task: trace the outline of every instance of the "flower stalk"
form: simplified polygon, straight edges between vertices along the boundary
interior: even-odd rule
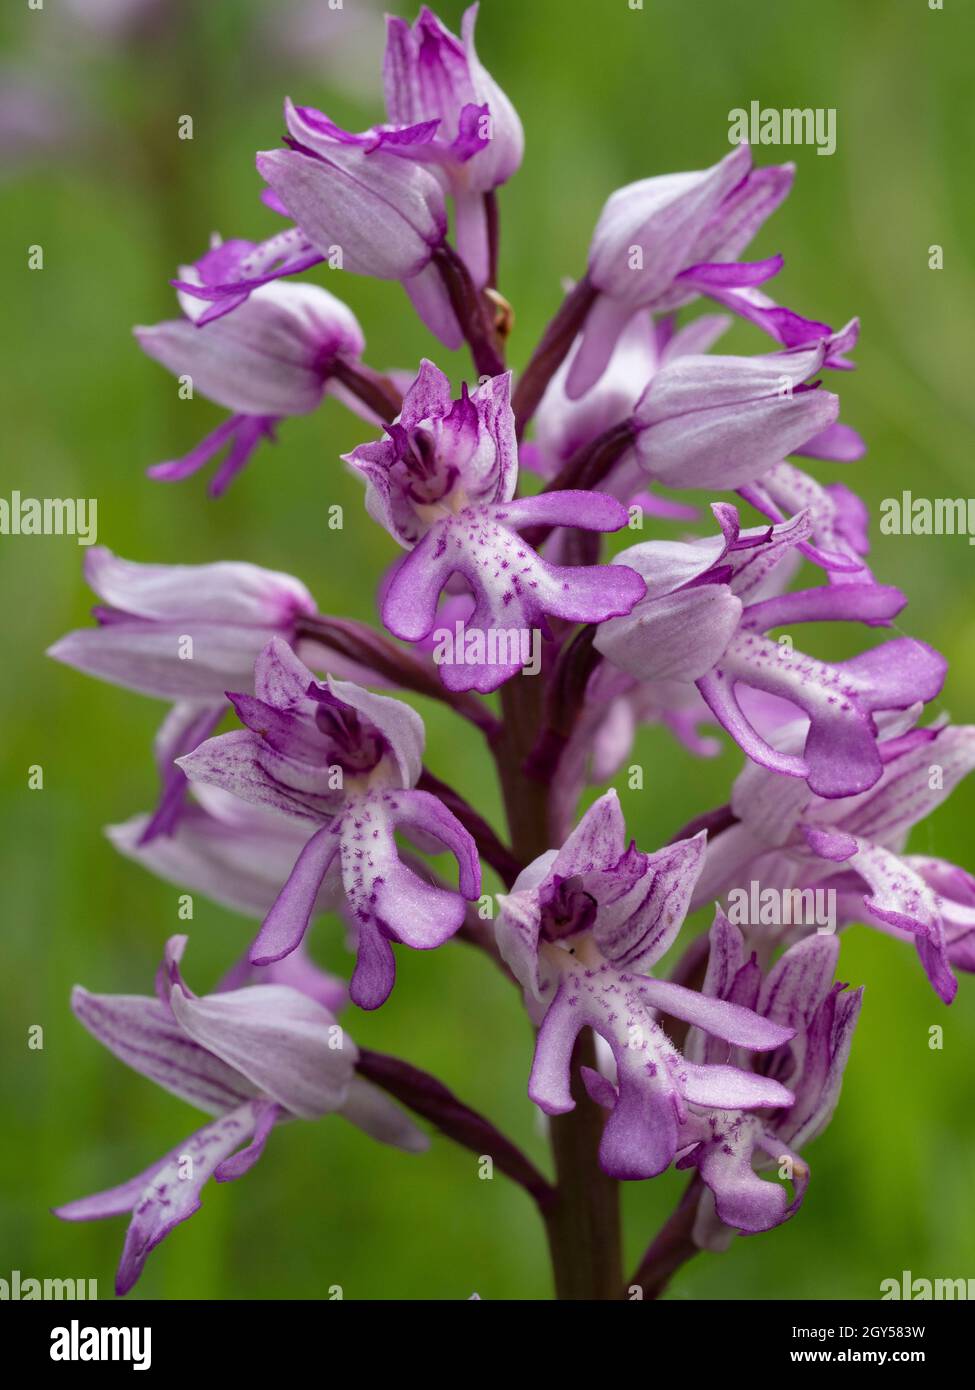
[[[205,1184],[244,1178],[282,1125],[340,1118],[376,1142],[418,1155],[430,1142],[413,1117],[494,1166],[531,1196],[545,1226],[557,1299],[660,1298],[687,1260],[776,1227],[799,1212],[811,1175],[804,1153],[834,1116],[863,996],[837,978],[840,928],[859,920],[912,947],[935,994],[947,1005],[975,963],[975,878],[953,863],[907,850],[908,834],[975,765],[975,729],[921,719],[946,679],[941,655],[905,634],[833,661],[793,645],[799,625],[890,627],[908,600],[869,571],[866,508],[847,486],[817,481],[787,457],[852,463],[865,451],[820,375],[850,368],[858,321],[837,330],[777,304],[763,290],[783,260],[741,261],[745,247],[792,187],[792,166],[757,168],[743,145],[708,169],[641,180],[611,194],[596,225],[586,265],[517,378],[504,364],[515,311],[498,287],[499,193],[523,158],[521,121],[474,49],[475,5],[454,35],[424,6],[414,25],[390,17],[383,73],[387,120],[351,133],[312,107],[285,102],[286,145],[257,155],[266,201],[288,224],[263,242],[218,238],[174,280],[182,317],[135,330],[144,353],[228,412],[187,456],[153,465],[150,475],[173,483],[219,461],[208,490],[218,496],[292,416],[347,406],[373,435],[341,458],[363,485],[365,513],[403,552],[375,585],[383,630],[321,611],[301,580],[245,563],[140,564],[94,547],[85,560],[95,623],[56,642],[55,659],[168,705],[153,748],[160,786],[156,808],[107,829],[118,851],[165,880],[231,908],[248,922],[249,944],[211,994],[194,995],[180,973],[186,937],[170,937],[151,993],[71,996],[78,1022],[123,1063],[205,1114],[203,1126],[128,1182],[57,1208],[66,1221],[129,1215],[116,1290],[129,1291],[155,1245],[198,1210]],[[404,1059],[357,1047],[338,1016],[394,1007],[398,960],[456,941],[467,942],[519,988],[535,1042],[525,1068],[527,1098],[547,1120],[553,1178],[439,1080]],[[628,832],[615,780],[625,768],[633,790],[635,736],[651,723],[690,757],[714,757],[721,731],[744,757],[728,799],[650,851]],[[364,334],[351,308],[322,286],[294,278],[323,264],[398,284],[434,340],[470,351],[473,374],[455,383],[426,355],[408,375],[367,367]],[[411,695],[440,702],[483,739],[499,782],[508,833],[496,831],[478,794],[435,763]],[[651,1180],[673,1167],[692,1174],[679,1204],[623,1285],[621,1183]],[[727,314],[679,315],[703,297],[763,330],[776,347],[753,357],[711,354]],[[317,967],[310,944],[332,913],[355,961],[348,982]],[[834,927],[757,908],[748,887],[781,902],[833,895]],[[603,562],[602,538],[647,518],[651,535]],[[675,967],[662,969],[691,911],[714,908],[708,932],[682,937]],[[698,490],[710,509],[666,497],[666,488]],[[819,569],[821,583],[794,587],[800,561]],[[488,868],[504,891],[483,891]]]
[[[557,1198],[545,1216],[556,1298],[567,1300],[617,1300],[622,1274],[620,1195],[618,1181],[604,1172],[598,1157],[604,1125],[604,1112],[587,1094],[582,1078],[582,1067],[596,1067],[595,1040],[588,1030],[579,1036],[572,1058],[572,1094],[577,1106],[570,1113],[551,1118],[550,1137],[555,1166]]]
[[[598,1155],[605,1119],[603,1110],[590,1099],[582,1080],[582,1067],[596,1067],[594,1035],[586,1029],[576,1041],[571,1063],[574,1110],[549,1120],[549,1135],[555,1171],[555,1198],[544,1214],[556,1298],[571,1300],[608,1299],[617,1298],[622,1271],[619,1183],[601,1169]],[[544,853],[552,843],[548,783],[526,772],[545,710],[539,681],[522,676],[503,687],[504,736],[496,752],[512,843],[526,863]]]

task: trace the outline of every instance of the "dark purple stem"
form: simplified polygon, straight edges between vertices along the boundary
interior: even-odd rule
[[[477,904],[469,903],[464,921],[453,939],[461,941],[482,952],[489,957],[505,977],[521,991],[521,986],[500,953],[491,923],[480,919]]]
[[[626,421],[611,428],[576,453],[545,486],[544,492],[581,489],[597,490],[607,475],[632,442],[633,432],[630,422]],[[522,533],[526,543],[536,550],[540,548],[556,528],[550,524],[525,528]],[[584,543],[590,547],[588,560],[581,555],[576,563],[598,563],[598,547],[600,538],[596,536]],[[595,561],[592,557],[593,540],[595,544]]]
[[[596,489],[633,441],[634,429],[631,421],[625,420],[611,427],[582,448],[565,463],[558,473],[546,486],[545,491],[556,491],[570,489]]]
[[[515,415],[517,432],[520,439],[534,414],[551,379],[567,355],[589,312],[597,293],[586,275],[566,296],[518,380],[512,402]]]
[[[484,194],[484,201],[487,227],[489,266],[487,288],[492,289],[497,288],[500,236],[499,213],[496,190],[491,190]]]
[[[709,840],[726,829],[737,823],[739,818],[734,814],[730,804],[724,804],[701,814],[694,818],[673,835],[667,843],[672,844],[683,839],[691,838],[702,830],[707,830]]]
[[[415,1113],[431,1122],[442,1134],[479,1156],[490,1156],[499,1170],[526,1190],[544,1215],[550,1210],[556,1198],[555,1190],[517,1146],[500,1133],[487,1119],[463,1103],[441,1082],[431,1075],[397,1058],[360,1048],[356,1069],[363,1076],[387,1092]]]
[[[383,422],[390,423],[399,415],[402,405],[402,395],[391,380],[362,363],[338,357],[331,363],[328,374],[343,385]]]
[[[589,680],[602,658],[593,645],[596,627],[590,624],[580,629],[560,652],[547,685],[542,727],[525,764],[525,772],[530,778],[551,781],[563,751],[582,710]]]
[[[465,340],[469,345],[476,372],[482,376],[497,376],[505,371],[503,348],[493,324],[494,307],[482,297],[472,280],[465,264],[449,244],[445,243],[434,252],[433,260],[444,284]]]

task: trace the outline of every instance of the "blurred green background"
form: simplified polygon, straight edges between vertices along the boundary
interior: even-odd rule
[[[253,151],[277,144],[286,92],[358,130],[380,118],[381,18],[364,0],[345,0],[343,9],[281,0],[159,0],[133,19],[122,0],[48,0],[42,11],[4,7],[1,105],[5,438],[2,494],[99,498],[99,540],[129,558],[179,563],[241,558],[301,576],[325,610],[373,618],[375,582],[395,548],[363,514],[360,488],[337,461],[365,432],[334,402],[312,417],[287,422],[220,503],[206,500],[202,476],[172,487],[146,481],[145,465],[183,452],[220,418],[206,401],[178,402],[174,380],[137,351],[130,326],[174,315],[169,276],[203,250],[210,231],[260,238],[276,225],[259,203]],[[580,274],[594,218],[612,188],[652,173],[703,167],[727,153],[727,111],[745,105],[836,107],[838,151],[758,149],[759,161],[798,160],[796,191],[755,242],[754,255],[786,254],[776,298],[833,324],[863,316],[858,372],[837,379],[845,418],[867,437],[869,456],[852,470],[816,464],[818,477],[849,480],[872,506],[906,486],[925,496],[968,496],[972,489],[973,199],[972,4],[948,0],[940,13],[921,0],[650,0],[636,12],[623,0],[484,0],[477,34],[480,55],[517,105],[528,135],[524,167],[502,194],[502,289],[516,310],[512,363],[520,367],[558,301],[560,277]],[[84,1033],[67,1008],[74,981],[98,991],[145,992],[176,915],[177,892],[114,854],[101,829],[149,806],[156,792],[149,745],[163,707],[48,663],[44,648],[88,617],[80,549],[70,537],[2,537],[4,791],[0,865],[4,894],[2,993],[4,1138],[0,1151],[0,1275],[94,1278],[108,1297],[126,1223],[61,1224],[47,1207],[127,1179],[195,1128],[197,1114],[126,1069]],[[803,1212],[784,1228],[690,1263],[675,1280],[672,1298],[876,1298],[885,1276],[975,1277],[975,984],[966,979],[951,1010],[939,1005],[910,950],[859,927],[844,934],[840,975],[868,990],[837,1119],[810,1151],[814,1177]],[[377,1147],[338,1119],[281,1129],[247,1179],[205,1189],[203,1209],[155,1252],[133,1297],[322,1297],[337,1283],[349,1298],[548,1298],[544,1236],[526,1198],[502,1179],[479,1182],[473,1157],[438,1139],[424,1159]],[[397,990],[380,1013],[345,1017],[355,1040],[428,1067],[546,1162],[544,1141],[525,1093],[532,1035],[515,992],[474,953],[459,945],[425,955],[399,951]],[[899,627],[944,649],[953,667],[941,708],[958,720],[975,718],[973,554],[963,538],[882,538],[874,530],[875,572],[912,595]],[[693,763],[658,731],[643,731],[635,757],[649,768],[644,792],[621,790],[630,827],[647,850],[726,794],[740,755]],[[328,279],[363,322],[372,365],[411,367],[427,352],[458,377],[466,368],[427,337],[397,285]],[[482,746],[442,710],[427,707],[429,762],[494,819],[500,808]],[[254,925],[197,897],[186,973],[197,990],[209,988],[249,941]],[[963,786],[911,843],[974,869],[975,787]],[[635,1262],[686,1181],[671,1174],[625,1190],[628,1262]],[[338,971],[350,967],[337,922],[324,920],[312,937],[316,955]],[[726,341],[732,350],[768,350],[756,331],[740,326]],[[326,507],[345,504],[346,530],[326,529]],[[27,246],[43,245],[44,271],[27,270]],[[463,6],[444,0],[438,12],[456,29]],[[30,764],[44,766],[44,790],[27,790]],[[930,244],[944,246],[944,270],[928,269]],[[27,1050],[32,1024],[44,1026],[44,1050]],[[176,139],[182,114],[194,117],[193,141]],[[928,1049],[931,1025],[944,1026],[944,1050]],[[828,655],[836,639],[817,629],[814,650]]]

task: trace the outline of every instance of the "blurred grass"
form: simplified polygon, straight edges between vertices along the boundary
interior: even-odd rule
[[[326,610],[373,619],[375,584],[394,547],[363,515],[360,490],[336,457],[362,440],[362,426],[331,402],[315,417],[289,421],[220,503],[207,502],[200,478],[173,488],[147,482],[144,466],[187,449],[219,416],[206,402],[178,403],[171,378],[136,351],[130,326],[172,313],[168,281],[177,263],[200,253],[211,230],[259,238],[275,221],[258,203],[253,151],[277,144],[286,91],[361,129],[379,116],[379,78],[359,76],[355,32],[375,17],[360,0],[348,0],[332,41],[322,0],[320,55],[305,45],[302,66],[275,53],[292,8],[265,0],[162,4],[159,30],[115,44],[73,27],[55,5],[2,18],[3,67],[65,105],[55,145],[0,180],[6,329],[3,494],[98,497],[99,540],[129,558],[174,562],[240,558],[300,575]],[[922,0],[796,0],[792,3],[656,0],[633,12],[624,1],[484,0],[478,51],[520,109],[528,135],[524,168],[502,195],[502,289],[516,309],[512,362],[521,366],[558,300],[560,277],[579,274],[597,211],[612,188],[655,172],[706,166],[727,151],[727,111],[741,105],[837,107],[838,152],[757,150],[758,160],[797,159],[797,190],[756,241],[754,255],[787,254],[776,297],[833,324],[863,316],[858,372],[839,380],[845,418],[867,437],[871,453],[848,477],[872,507],[906,487],[930,497],[972,492],[972,186],[971,7],[954,2],[933,13]],[[61,1225],[48,1206],[128,1178],[196,1127],[197,1115],[121,1066],[80,1030],[66,1006],[73,981],[100,991],[144,991],[176,917],[176,891],[114,855],[100,828],[149,805],[156,787],[148,747],[162,707],[47,663],[45,646],[88,618],[80,551],[70,538],[0,538],[4,615],[2,882],[4,886],[2,1005],[5,1134],[0,1155],[0,1272],[97,1278],[108,1295],[125,1224]],[[674,1297],[877,1297],[880,1280],[907,1268],[930,1277],[972,1276],[975,1010],[969,980],[951,1011],[940,1007],[910,952],[861,928],[844,935],[841,976],[868,989],[837,1120],[812,1150],[813,1180],[803,1214],[776,1232],[691,1263],[674,1282]],[[474,1159],[438,1140],[423,1160],[384,1150],[333,1118],[276,1132],[259,1167],[239,1184],[207,1186],[202,1211],[154,1253],[134,1297],[325,1297],[335,1284],[349,1297],[548,1297],[544,1240],[526,1200],[503,1181],[479,1182]],[[525,1086],[532,1039],[517,998],[473,953],[460,946],[424,955],[400,951],[394,1000],[376,1015],[346,1017],[355,1039],[431,1069],[546,1161]],[[875,538],[875,571],[912,595],[899,627],[941,647],[953,663],[942,707],[960,721],[975,717],[972,556],[963,538]],[[730,749],[713,763],[689,762],[658,730],[645,730],[634,757],[649,769],[643,793],[620,788],[631,830],[650,849],[700,810],[723,800],[740,760]],[[411,366],[426,352],[458,376],[466,366],[427,338],[397,287],[348,277],[334,286],[361,318],[374,366]],[[494,819],[499,803],[478,739],[427,705],[429,761]],[[197,897],[187,963],[192,985],[207,989],[248,943],[253,925]],[[966,785],[914,838],[913,847],[975,867],[970,833],[975,793]],[[667,1214],[685,1179],[675,1174],[625,1190],[631,1260]],[[339,927],[322,922],[313,943],[323,963],[349,970]],[[727,339],[731,349],[765,350],[757,333],[740,326]],[[26,247],[44,245],[44,272],[26,270]],[[347,509],[343,532],[324,525],[331,503]],[[176,141],[179,115],[194,115],[194,140]],[[929,244],[945,246],[945,270],[928,270]],[[44,791],[26,790],[30,764],[44,766]],[[27,1050],[27,1028],[40,1023],[44,1050]],[[446,0],[439,12],[456,29],[462,5]],[[931,1025],[944,1026],[944,1050],[928,1049]]]

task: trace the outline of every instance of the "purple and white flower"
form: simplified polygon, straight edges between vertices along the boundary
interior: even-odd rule
[[[299,820],[262,806],[246,802],[219,788],[198,781],[193,788],[193,797],[183,805],[165,834],[149,834],[153,818],[143,813],[105,830],[110,842],[121,853],[159,877],[185,890],[201,893],[212,900],[261,921],[268,914],[307,840],[307,828]],[[198,739],[181,752],[192,752],[203,739]]]
[[[243,563],[170,566],[125,561],[103,547],[92,548],[85,557],[85,578],[102,602],[93,610],[98,626],[71,632],[48,649],[48,656],[119,686],[175,702],[156,735],[154,754],[162,784],[157,809],[141,829],[143,844],[174,829],[184,802],[185,778],[174,762],[211,734],[227,708],[226,687],[250,684],[255,658],[273,635],[295,643],[300,619],[317,613],[316,604],[303,584],[290,576]]]
[[[671,312],[703,294],[756,324],[789,349],[829,335],[829,327],[778,306],[757,288],[781,269],[781,256],[754,263],[740,263],[735,259],[789,193],[795,172],[793,164],[752,169],[750,147],[741,144],[710,170],[651,177],[613,192],[600,215],[590,247],[588,277],[598,294],[585,323],[582,342],[567,383],[568,395],[577,399],[597,383],[610,358],[616,340],[636,311],[647,308],[658,314]],[[847,365],[838,353],[831,365]]]
[[[603,434],[628,421],[656,373],[685,354],[705,354],[731,323],[727,315],[703,315],[676,330],[672,315],[656,322],[649,310],[637,310],[617,338],[609,361],[597,384],[577,399],[567,395],[567,380],[583,340],[579,337],[550,380],[533,419],[533,441],[521,449],[521,462],[548,480],[556,476],[562,467]]]
[[[711,1195],[700,1203],[693,1236],[704,1248],[723,1249],[733,1229],[750,1234],[768,1230],[789,1218],[801,1206],[810,1172],[799,1152],[826,1128],[838,1102],[843,1075],[864,992],[833,983],[839,947],[836,936],[812,936],[790,947],[764,977],[755,955],[745,958],[745,942],[740,931],[718,910],[710,934],[710,954],[703,989],[705,995],[751,1009],[761,1017],[792,1031],[790,1040],[756,1058],[737,1048],[729,1059],[737,1066],[778,1082],[794,1094],[792,1105],[758,1110],[692,1109],[681,1126],[679,1168],[696,1168]],[[728,1060],[728,1049],[697,1026],[686,1036],[685,1055],[698,1066]],[[758,1174],[773,1167],[790,1176],[794,1194],[790,1202],[785,1187]]]
[[[710,711],[694,686],[670,681],[643,682],[605,661],[600,663],[589,678],[573,729],[561,749],[551,784],[551,801],[556,825],[565,822],[568,834],[579,798],[586,784],[601,785],[613,780],[630,755],[638,729],[644,725],[662,725],[692,756],[710,758],[722,751],[719,740],[701,730],[701,726],[715,726]]]
[[[383,1092],[356,1074],[357,1048],[324,1004],[289,984],[252,984],[199,997],[187,988],[178,969],[187,937],[170,938],[156,981],[156,996],[94,995],[77,985],[71,1006],[82,1025],[125,1064],[214,1118],[129,1182],[54,1209],[57,1216],[73,1222],[132,1213],[116,1278],[116,1293],[125,1295],[139,1279],[149,1254],[165,1237],[200,1208],[202,1188],[208,1180],[230,1181],[245,1175],[260,1158],[272,1129],[280,1123],[338,1113],[378,1140],[416,1153],[426,1147],[426,1138]]]
[[[442,681],[450,689],[492,691],[520,669],[519,660],[491,660],[489,634],[538,628],[548,615],[574,621],[594,622],[629,611],[645,589],[637,575],[621,566],[561,566],[544,561],[517,533],[532,525],[572,525],[594,531],[617,531],[628,520],[624,506],[606,494],[583,491],[552,492],[515,499],[518,470],[509,374],[492,379],[454,402],[447,377],[427,360],[404,398],[402,414],[387,430],[387,439],[361,446],[344,458],[367,479],[367,510],[410,553],[400,564],[384,592],[381,617],[389,630],[404,641],[419,642],[436,627],[440,594],[457,575],[476,600],[466,629],[485,635],[484,660],[440,666]]]
[[[781,1224],[800,1207],[810,1174],[803,1152],[833,1115],[862,997],[837,981],[838,927],[860,920],[914,946],[939,997],[952,1002],[956,969],[975,971],[975,877],[944,859],[907,852],[908,834],[975,764],[975,728],[917,722],[945,677],[941,655],[906,635],[833,663],[795,650],[796,623],[892,624],[906,600],[868,570],[868,512],[850,488],[811,477],[795,459],[854,462],[865,450],[821,376],[849,366],[859,321],[836,330],[777,305],[764,291],[783,258],[737,259],[792,186],[792,165],[755,169],[747,146],[701,171],[645,179],[615,191],[599,216],[586,265],[513,384],[505,362],[515,311],[499,288],[500,188],[521,165],[524,141],[517,111],[475,53],[475,4],[455,35],[426,7],[413,24],[390,17],[383,69],[387,120],[357,134],[310,106],[285,102],[285,147],[257,154],[264,207],[287,221],[263,242],[218,239],[174,281],[185,318],[135,330],[145,352],[230,414],[194,451],[149,470],[158,478],[186,477],[227,451],[210,488],[220,493],[279,422],[338,397],[382,433],[343,457],[365,484],[366,509],[403,551],[381,583],[378,606],[390,635],[321,612],[299,581],[245,564],[139,566],[96,548],[87,558],[98,626],[58,641],[50,654],[88,673],[171,702],[154,750],[163,792],[156,811],[108,828],[117,849],[162,878],[260,921],[255,940],[210,995],[194,996],[178,972],[185,937],[169,940],[154,997],[73,994],[75,1014],[117,1057],[208,1114],[209,1122],[127,1184],[57,1209],[69,1221],[130,1214],[116,1287],[131,1289],[151,1249],[200,1206],[202,1185],[248,1172],[277,1124],[339,1113],[381,1141],[415,1151],[427,1142],[394,1100],[522,1187],[546,1221],[558,1297],[618,1299],[624,1286],[610,1180],[651,1178],[674,1164],[694,1173],[679,1205],[636,1269],[633,1283],[656,1298],[682,1259]],[[527,1095],[552,1120],[555,1180],[443,1083],[404,1059],[354,1047],[335,1018],[347,1001],[375,1010],[395,986],[395,945],[428,951],[456,936],[520,987],[537,1033]],[[654,854],[628,841],[616,792],[605,792],[572,827],[585,785],[615,776],[644,722],[663,723],[694,756],[720,747],[701,725],[723,726],[748,756],[728,803],[703,812]],[[425,358],[415,379],[370,369],[354,314],[324,289],[285,279],[324,265],[402,284],[423,322],[449,349],[468,345],[477,381],[455,398],[445,374]],[[491,752],[508,823],[507,836],[424,760],[424,722],[394,691],[434,699]],[[736,492],[766,523],[743,530],[735,505],[713,502],[718,536],[640,542],[601,565],[601,534],[650,519],[697,523],[699,511],[660,489]],[[333,910],[344,917],[356,963],[348,988],[306,954],[311,919]],[[777,349],[753,357],[710,353],[727,316],[677,317],[701,295],[765,331]],[[723,895],[712,928],[664,966],[688,913]],[[505,887],[494,924],[481,890],[481,859]],[[827,573],[821,587],[790,590],[805,558]],[[544,490],[519,496],[520,463],[536,472]],[[446,852],[457,864],[443,878],[426,858]],[[214,733],[232,706],[242,727]]]
[[[269,283],[259,286],[233,313],[211,322],[205,320],[205,303],[182,288],[178,296],[186,318],[134,329],[143,350],[179,377],[190,379],[193,388],[232,414],[185,457],[151,466],[149,476],[166,481],[180,480],[198,471],[227,448],[227,455],[210,484],[210,494],[221,494],[247,462],[262,438],[273,438],[274,427],[281,418],[309,413],[318,407],[329,391],[350,399],[331,374],[339,363],[356,364],[365,346],[362,332],[351,310],[322,287],[307,284]],[[195,267],[182,267],[182,284],[202,279]],[[208,253],[212,263],[226,253],[219,244]]]
[[[93,611],[98,626],[69,633],[50,648],[47,654],[86,673],[128,689],[170,700],[224,704],[227,686],[250,685],[255,658],[274,635],[294,642],[299,618],[317,613],[315,600],[301,582],[288,575],[240,562],[225,562],[203,565],[156,565],[123,560],[104,547],[93,547],[85,557],[85,579],[101,602]]]
[[[458,930],[466,913],[464,899],[475,900],[480,892],[480,865],[473,838],[437,797],[414,786],[420,774],[424,732],[421,718],[406,704],[338,680],[317,681],[284,641],[274,638],[256,660],[253,695],[231,692],[230,699],[245,728],[207,740],[178,763],[190,781],[214,785],[248,802],[294,817],[312,829],[251,950],[252,962],[263,965],[287,956],[302,940],[317,902],[346,903],[357,932],[357,961],[351,984],[352,999],[362,1008],[376,1008],[387,999],[396,977],[392,941],[423,950],[439,946]],[[435,841],[455,855],[460,872],[459,893],[431,884],[402,862],[395,836],[398,829]]]
[[[958,987],[950,967],[972,970],[975,941],[975,903],[968,874],[951,863],[903,852],[911,828],[931,813],[975,766],[975,726],[913,727],[920,705],[896,719],[888,719],[877,747],[882,765],[881,778],[861,795],[828,800],[815,796],[804,784],[785,779],[749,763],[734,784],[731,805],[736,821],[714,838],[710,845],[697,899],[701,903],[753,879],[773,888],[836,891],[839,922],[864,921],[895,937],[914,942],[923,967],[939,997],[950,1004]],[[800,724],[784,728],[776,742],[786,751],[796,747],[806,732]]]
[[[753,481],[835,424],[840,406],[837,395],[808,385],[826,363],[831,352],[844,350],[855,342],[859,325],[854,321],[838,333],[816,340],[805,347],[753,357],[685,353],[676,356],[653,375],[632,414],[635,456],[650,478],[671,486],[728,490]]]
[[[398,130],[436,122],[432,137],[419,154],[441,172],[453,201],[455,246],[479,289],[487,284],[491,266],[489,215],[484,196],[508,180],[520,166],[524,144],[522,125],[510,100],[482,65],[475,50],[474,33],[478,7],[475,3],[464,12],[459,39],[424,5],[413,26],[395,16],[387,16],[387,40],[383,72],[388,120]]]
[[[550,1116],[574,1109],[569,1082],[573,1048],[581,1029],[589,1027],[608,1044],[616,1067],[616,1084],[587,1068],[583,1073],[592,1096],[612,1109],[600,1145],[600,1164],[609,1175],[629,1179],[652,1177],[668,1167],[677,1152],[680,1126],[692,1104],[734,1109],[792,1104],[792,1093],[778,1082],[727,1065],[700,1065],[683,1058],[658,1022],[662,1012],[698,1025],[713,1036],[746,1049],[766,1050],[780,1046],[793,1036],[793,1029],[761,1018],[740,1005],[707,997],[646,973],[672,944],[680,930],[703,859],[703,834],[648,855],[628,843],[616,793],[611,790],[590,807],[561,849],[547,852],[522,872],[509,894],[502,896],[496,930],[500,951],[524,988],[529,1011],[540,1024],[528,1095]]]
[[[754,357],[706,355],[709,347],[728,325],[726,316],[703,315],[676,331],[672,315],[655,323],[648,310],[638,311],[628,323],[598,384],[576,401],[566,395],[566,381],[582,339],[553,376],[534,419],[534,441],[521,447],[522,462],[548,479],[604,444],[613,460],[598,486],[627,504],[639,503],[648,515],[693,520],[693,510],[647,491],[647,485],[736,491],[762,514],[779,523],[802,510],[808,512],[811,538],[798,544],[800,552],[827,571],[831,583],[870,581],[863,558],[868,548],[864,505],[843,484],[822,485],[785,459],[788,454],[849,463],[862,457],[866,447],[856,430],[837,422],[839,398],[812,381],[840,340],[851,346],[859,329],[855,320],[839,333],[797,349]]]
[[[874,716],[880,712],[907,709],[917,700],[932,700],[942,688],[945,660],[928,645],[902,636],[843,662],[825,663],[767,635],[771,629],[824,620],[885,624],[902,609],[906,600],[898,589],[871,583],[828,586],[765,597],[755,596],[776,564],[810,533],[804,513],[781,525],[741,531],[736,510],[725,504],[713,505],[722,535],[692,542],[645,542],[622,552],[615,560],[637,570],[647,583],[647,594],[628,615],[601,625],[594,643],[604,657],[641,680],[694,682],[710,710],[750,759],[770,770],[807,781],[810,791],[824,797],[845,797],[864,791],[879,780],[882,770]],[[759,733],[740,707],[737,691],[739,684],[789,702],[804,712],[808,721],[802,748],[794,753],[778,749]]]

